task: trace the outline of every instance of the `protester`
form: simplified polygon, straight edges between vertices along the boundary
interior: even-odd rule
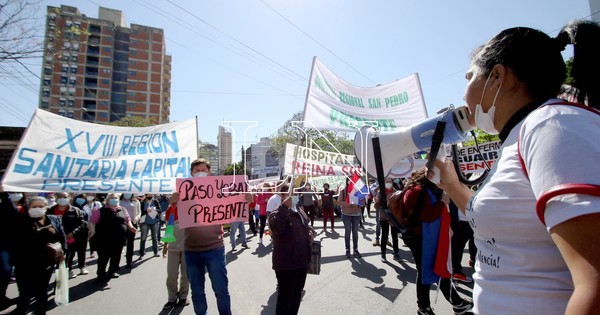
[[[291,196],[284,196],[283,201],[276,210],[269,215],[269,228],[272,232],[273,240],[273,246],[272,261],[277,280],[277,298],[275,315],[293,315],[298,313],[302,296],[302,291],[304,287],[311,255],[311,245],[314,234],[310,230],[308,217],[302,210],[296,211],[292,210],[292,200]],[[288,185],[281,185],[280,192],[284,194],[289,190]]]
[[[157,237],[159,242],[160,242],[162,230],[164,225],[165,225],[165,213],[170,204],[170,197],[165,194],[161,194],[158,199],[161,211],[159,214],[159,220],[158,237]]]
[[[452,304],[455,314],[471,314],[472,304],[460,297],[455,286],[451,283],[447,260],[442,257],[437,257],[439,252],[448,255],[450,243],[449,236],[450,232],[450,220],[445,201],[442,197],[443,191],[438,188],[425,177],[427,169],[421,168],[413,173],[406,186],[403,198],[402,215],[399,219],[404,223],[409,232],[404,234],[404,242],[409,248],[413,256],[417,271],[416,288],[418,315],[428,315],[435,314],[430,306],[430,288],[432,283],[439,283],[439,288],[446,299]],[[443,275],[436,267],[437,259],[439,259],[443,270]],[[424,227],[427,223],[431,224],[431,228]],[[391,201],[390,210],[395,206]],[[440,242],[444,238],[448,243]],[[438,225],[433,223],[437,221]]]
[[[269,216],[271,212],[275,211],[278,208],[282,201],[282,197],[283,197],[280,191],[278,191],[272,195],[267,202],[266,209],[267,216]],[[281,183],[278,183],[276,190],[281,188]]]
[[[273,195],[271,185],[268,183],[264,183],[262,190],[257,196],[256,200],[256,204],[258,208],[260,225],[259,232],[259,243],[263,244],[262,243],[265,229],[267,217],[267,203],[271,196]]]
[[[0,192],[0,216],[5,224],[0,231],[0,312],[10,306],[10,299],[5,295],[10,281],[13,265],[13,258],[11,258],[11,245],[15,233],[14,229],[18,211],[9,198],[9,194],[5,192]]]
[[[538,30],[522,27],[506,29],[475,51],[466,77],[468,81],[464,98],[479,129],[492,134],[499,133],[502,144],[500,154],[483,186],[475,193],[460,183],[450,163],[435,163],[441,173],[440,187],[446,191],[461,211],[465,211],[474,230],[478,253],[474,277],[474,291],[475,313],[511,314],[597,314],[600,307],[600,225],[600,174],[596,165],[600,150],[597,142],[600,135],[600,113],[585,105],[569,104],[556,98],[566,77],[566,68],[561,51],[570,43],[575,46],[572,69],[573,87],[579,89],[579,101],[600,108],[599,49],[600,25],[587,21],[574,21],[565,26],[554,39]]]
[[[463,212],[459,211],[454,203],[450,202],[448,206],[450,210],[451,224],[451,228],[453,232],[451,239],[452,249],[452,259],[453,273],[452,280],[470,283],[473,281],[471,277],[465,275],[462,269],[462,263],[463,251],[467,243],[469,243],[469,248],[470,262],[474,262],[476,258],[476,247],[474,243],[473,231],[469,224],[468,219]],[[471,268],[474,264],[470,264]]]
[[[48,285],[57,263],[65,259],[66,240],[63,228],[58,217],[46,214],[47,210],[47,200],[40,196],[34,196],[28,199],[28,215],[18,213],[15,222],[15,232],[13,236],[15,273],[19,292],[17,307],[11,314],[27,314],[32,296],[35,300],[35,314],[46,314],[48,295]],[[61,245],[53,248],[48,244]]]
[[[239,221],[235,222],[230,222],[230,240],[232,251],[236,251],[236,233],[239,229],[239,233],[241,241],[241,247],[247,249],[250,247],[247,244],[246,232],[245,228],[244,221]],[[251,194],[245,194],[246,201],[249,205],[254,199]]]
[[[138,223],[141,217],[141,205],[137,198],[131,193],[123,193],[120,198],[119,205],[125,209],[129,215],[132,226],[136,228],[136,232],[138,227]],[[131,268],[132,264],[134,248],[134,244],[135,238],[136,233],[129,230],[128,229],[126,239],[126,268]]]
[[[101,283],[105,282],[113,278],[118,278],[120,274],[117,274],[121,257],[122,251],[126,241],[127,230],[135,233],[136,229],[132,224],[128,213],[123,207],[119,206],[119,195],[114,193],[109,193],[105,200],[105,205],[97,211],[93,212],[90,222],[90,227],[91,233],[95,235],[97,243],[98,253],[97,277],[96,282]],[[108,272],[105,270],[110,260]]]
[[[310,220],[311,227],[315,226],[314,225],[314,220],[316,215],[315,210],[315,204],[318,203],[318,199],[317,195],[313,191],[309,182],[305,186],[299,195],[300,204],[303,208],[304,212],[309,216]]]
[[[323,232],[326,232],[328,230],[326,228],[328,219],[332,220],[331,221],[331,232],[334,233],[335,231],[334,225],[335,221],[334,214],[334,191],[329,189],[330,187],[328,183],[324,183],[323,186],[324,191],[320,194],[321,196],[321,200],[322,204],[321,204],[323,216]]]
[[[70,205],[70,197],[68,193],[64,192],[60,192],[56,194],[56,205],[50,208],[47,214],[56,216],[60,218],[66,238],[67,245],[66,258],[66,263],[70,274],[70,278],[74,278],[78,275],[86,275],[90,273],[85,267],[88,232],[87,223],[84,212],[74,205]],[[77,255],[79,273],[72,269],[72,265],[76,253]],[[86,203],[84,199],[80,196],[74,202]]]
[[[89,220],[92,216],[93,212],[98,210],[102,207],[102,203],[96,200],[96,194],[92,193],[88,193],[86,196],[86,202],[83,208],[85,212],[88,219],[88,231],[89,229]],[[95,258],[96,247],[96,243],[94,237],[89,232],[88,238],[90,253],[90,258]]]
[[[362,257],[358,250],[358,228],[360,224],[361,220],[361,204],[352,204],[346,201],[348,194],[348,187],[346,184],[346,187],[340,191],[339,199],[338,202],[341,206],[342,217],[345,229],[344,239],[346,252],[345,253],[347,259],[351,258],[350,251],[350,237],[352,236],[353,243],[352,241],[354,251],[353,254],[356,259]]]
[[[26,201],[24,197],[24,194],[19,192],[8,192],[8,197],[17,211],[18,211],[25,214],[27,213],[26,204],[25,206]]]
[[[188,280],[187,271],[184,255],[184,240],[185,230],[179,228],[177,208],[175,204],[168,206],[165,216],[168,223],[171,215],[174,217],[173,228],[173,235],[176,241],[169,243],[164,242],[162,252],[163,258],[167,257],[167,275],[166,284],[168,296],[167,303],[163,306],[163,310],[167,310],[177,306],[186,306],[190,304],[187,298],[189,292],[190,284]],[[179,279],[179,287],[178,284],[178,277]]]
[[[207,314],[208,308],[204,284],[205,284],[205,272],[208,272],[216,297],[218,310],[219,314],[224,315],[231,314],[231,303],[229,291],[223,237],[223,229],[221,225],[212,225],[208,226],[198,226],[185,228],[184,238],[185,260],[188,278],[192,291],[192,300],[195,314]],[[191,174],[195,177],[210,176],[210,162],[203,158],[198,158],[191,163]],[[179,193],[173,193],[171,197],[171,202],[176,208],[176,204],[179,199]]]
[[[146,248],[146,241],[149,231],[150,231],[152,243],[152,249],[155,257],[158,257],[158,233],[161,209],[158,200],[154,199],[153,194],[146,194],[144,199],[141,203],[141,212],[140,227],[141,231],[140,242],[139,257],[140,261],[144,257]]]
[[[249,201],[248,206],[249,210],[248,215],[248,219],[250,231],[253,233],[253,236],[256,236],[257,232],[257,227],[259,223],[258,219],[257,221],[258,216],[256,214],[256,203],[257,195],[256,193],[257,191],[254,187],[251,194],[249,195],[253,198]]]
[[[400,261],[399,253],[398,236],[398,231],[395,226],[390,224],[386,214],[381,210],[379,214],[379,222],[381,229],[381,262],[387,262],[386,254],[387,252],[387,245],[390,243],[388,239],[391,229],[391,235],[393,254],[393,260]],[[389,206],[389,200],[392,195],[396,190],[393,184],[393,179],[388,177],[385,180],[385,191]],[[378,192],[375,198],[376,204],[379,204],[379,200],[380,196]]]

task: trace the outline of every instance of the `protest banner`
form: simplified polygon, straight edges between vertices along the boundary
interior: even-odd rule
[[[248,191],[247,180],[246,176],[236,175],[230,176],[210,176],[202,177],[180,178],[176,180],[177,191],[180,195],[177,205],[179,224],[183,228],[198,226],[225,224],[233,222],[246,222],[248,215],[248,206],[244,195]]]
[[[287,143],[286,145],[284,165],[284,175],[294,174],[294,176],[302,175],[306,175],[310,177],[321,176],[339,176],[348,175],[357,172],[361,175],[361,170],[358,161],[354,155],[350,155],[333,152],[319,150]]]
[[[6,191],[35,192],[51,191],[60,192],[87,192],[94,193],[121,192],[165,194],[173,192],[176,178],[189,177],[190,163],[197,155],[197,141],[196,120],[192,119],[171,123],[147,127],[123,127],[95,124],[71,119],[37,108],[13,156],[2,181],[2,189]]]
[[[394,131],[398,128],[422,121],[428,117],[417,73],[387,84],[383,84],[372,87],[359,87],[350,84],[339,77],[325,66],[318,58],[314,57],[304,110],[304,128],[313,128],[321,130],[355,131],[365,123],[378,126],[381,131]]]
[[[488,167],[491,168],[498,158],[500,153],[501,141],[496,141],[485,143],[479,145],[480,154],[474,145],[466,147],[458,148],[458,162],[459,162],[461,171],[465,174],[476,173],[480,173],[486,170]]]

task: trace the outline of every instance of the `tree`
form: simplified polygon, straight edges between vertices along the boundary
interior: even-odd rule
[[[296,113],[279,128],[277,136],[272,138],[272,149],[280,158],[284,157],[285,151],[285,147],[287,143],[298,144],[325,151],[329,151],[333,152],[338,151],[344,154],[354,154],[354,141],[349,139],[348,135],[343,133],[325,130],[319,131],[313,129],[303,130],[301,123],[304,112],[300,111]]]
[[[0,63],[11,61],[16,62],[22,65],[21,60],[28,58],[39,58],[43,50],[43,43],[36,39],[36,35],[37,27],[41,24],[36,17],[36,13],[39,8],[40,0],[36,1],[30,1],[22,0],[18,1],[12,0],[0,0]]]
[[[241,160],[241,162],[237,162],[233,164],[231,164],[224,170],[223,174],[226,175],[231,175],[235,174],[237,175],[241,175],[246,174],[250,179],[251,173],[250,169],[245,168],[244,164]],[[244,172],[245,169],[245,174]]]
[[[144,127],[153,126],[157,124],[155,120],[156,119],[142,118],[144,117],[134,116],[126,116],[120,119],[120,120],[108,123],[108,125],[118,126],[129,127]]]

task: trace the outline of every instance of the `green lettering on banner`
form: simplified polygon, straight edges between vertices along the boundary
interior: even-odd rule
[[[368,98],[369,108],[381,108],[381,100],[379,99],[374,99]]]
[[[381,131],[394,131],[397,127],[394,119],[366,119],[361,117],[355,116],[338,111],[334,108],[330,108],[330,125],[336,126],[336,121],[339,126],[347,128],[353,128],[357,129],[361,127],[365,123],[373,126],[375,122]]]
[[[407,92],[406,91],[389,97],[384,98],[386,107],[393,107],[407,103],[409,101],[409,97]]]
[[[336,98],[336,93],[332,87],[327,84],[327,82],[317,75],[315,78],[315,86],[324,93],[331,97],[332,98]]]
[[[339,101],[343,103],[351,106],[360,108],[364,108],[364,106],[362,98],[350,95],[340,91],[339,94]]]

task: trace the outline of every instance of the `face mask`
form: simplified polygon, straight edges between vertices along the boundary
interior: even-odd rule
[[[76,204],[80,206],[84,204],[86,201],[86,199],[82,198],[76,198],[75,203],[76,201]]]
[[[495,103],[501,88],[502,84],[501,83],[495,96],[492,105],[486,114],[484,113],[481,105],[486,89],[489,79],[492,73],[491,72],[487,79],[484,87],[480,103],[476,105],[475,114],[475,122],[477,127],[483,131],[491,135],[499,134],[495,128],[493,118],[494,120],[495,108]]]
[[[57,204],[60,206],[64,206],[68,205],[69,201],[68,198],[58,198],[57,200]]]
[[[30,208],[28,211],[30,217],[36,219],[43,217],[46,212],[46,208]]]
[[[119,204],[119,200],[114,198],[110,199],[109,200],[109,206],[112,206],[113,207],[118,205]]]
[[[128,193],[124,193],[123,195],[124,199],[130,199],[132,196],[132,194]]]
[[[95,198],[92,196],[87,196],[86,199],[89,203],[90,202],[94,201]]]
[[[16,202],[22,199],[23,198],[23,194],[19,193],[12,193],[10,194],[9,195],[9,199],[14,202]]]
[[[208,175],[208,173],[204,172],[196,172],[198,173],[194,173],[193,176],[196,177],[204,177]]]
[[[392,183],[385,183],[385,188],[387,189],[391,189],[393,187]]]
[[[147,196],[146,198],[147,200],[151,200],[152,198],[152,196]]]

